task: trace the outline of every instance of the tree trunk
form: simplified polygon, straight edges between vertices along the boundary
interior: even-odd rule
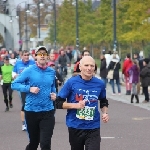
[[[93,44],[91,44],[91,56],[94,57],[94,55]]]
[[[133,49],[132,46],[132,41],[130,44],[130,50],[131,60],[132,58]]]
[[[121,47],[119,42],[118,44],[118,50],[119,52],[118,53],[120,57],[121,58],[122,58],[121,55]]]
[[[143,54],[143,58],[145,58],[145,54],[144,47],[144,40],[142,40],[142,48]]]

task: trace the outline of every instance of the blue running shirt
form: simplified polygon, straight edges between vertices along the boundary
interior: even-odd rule
[[[93,76],[91,80],[83,80],[80,75],[79,75],[69,79],[62,88],[59,93],[58,96],[65,99],[67,98],[67,102],[70,103],[77,103],[81,100],[85,100],[86,102],[85,108],[80,110],[74,109],[69,109],[67,110],[66,123],[68,127],[70,127],[78,129],[91,129],[100,128],[100,113],[98,109],[98,101],[101,99],[106,97],[106,90],[103,81]]]

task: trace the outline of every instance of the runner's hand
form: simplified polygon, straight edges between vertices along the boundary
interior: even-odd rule
[[[40,89],[37,87],[30,87],[30,92],[36,94],[38,93]]]
[[[51,100],[55,101],[56,99],[56,94],[54,93],[50,93]]]
[[[77,108],[75,109],[83,109],[85,106],[85,101],[84,100],[80,100],[82,101],[78,101],[80,102],[76,104]]]
[[[102,121],[105,123],[107,123],[109,119],[109,117],[107,113],[103,113],[105,114],[102,114]]]
[[[18,74],[16,74],[13,79],[16,79],[18,76]]]

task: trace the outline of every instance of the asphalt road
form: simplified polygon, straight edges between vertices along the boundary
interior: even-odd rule
[[[102,123],[101,132],[102,139],[101,146],[101,150],[150,150],[150,144],[149,140],[150,134],[150,112],[149,110],[134,106],[135,105],[127,104],[122,102],[109,99],[109,111],[110,121],[106,124]],[[26,132],[21,130],[20,111],[21,103],[18,96],[17,92],[14,92],[13,101],[14,107],[8,112],[4,112],[5,108],[5,104],[3,102],[3,95],[0,89],[0,150],[24,150],[26,145],[28,144],[28,137]],[[57,110],[56,115],[56,123],[52,140],[52,150],[70,150],[68,139],[68,135],[67,128],[65,124],[65,120],[66,110]],[[40,150],[40,148],[37,149]]]

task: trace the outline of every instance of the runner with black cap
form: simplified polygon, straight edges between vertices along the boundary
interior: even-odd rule
[[[29,143],[26,147],[26,150],[37,150],[39,143],[40,143],[41,150],[51,150],[51,138],[52,138],[55,121],[53,100],[57,99],[56,98],[55,77],[55,70],[47,66],[48,51],[47,51],[46,47],[42,46],[41,46],[36,49],[36,53],[35,53],[37,61],[36,64],[33,65],[24,70],[12,83],[12,89],[17,90],[21,92],[25,92],[26,94],[25,111],[25,116],[27,128],[27,131],[29,135]],[[22,84],[22,83],[26,83],[27,84]]]

